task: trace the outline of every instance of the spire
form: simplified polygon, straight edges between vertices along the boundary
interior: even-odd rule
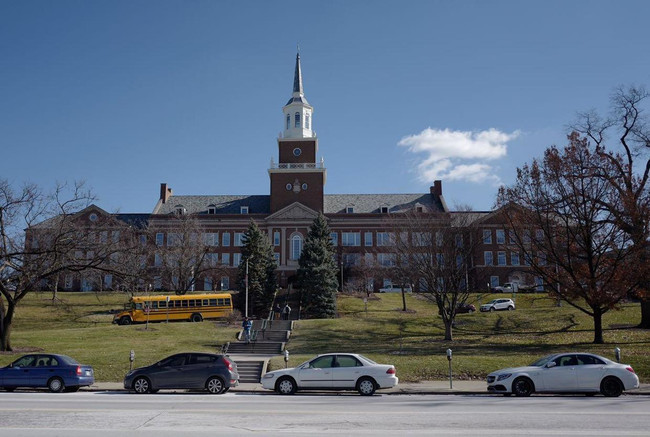
[[[300,59],[299,48],[296,57],[295,71],[294,78],[293,93],[297,93],[301,95],[303,94],[303,90],[301,70]]]

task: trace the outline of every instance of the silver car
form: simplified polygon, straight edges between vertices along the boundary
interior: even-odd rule
[[[570,393],[584,393],[588,395],[593,395],[599,392],[608,397],[619,397],[623,391],[639,387],[639,380],[632,367],[627,364],[620,364],[595,354],[573,352],[549,355],[538,360],[528,366],[502,369],[491,373],[487,376],[488,391],[507,395],[528,396],[535,392]]]
[[[491,312],[499,310],[506,310],[511,311],[515,309],[515,304],[512,299],[502,298],[498,298],[500,299],[495,299],[491,301],[486,304],[480,306],[480,311],[483,312],[487,312],[487,311]]]

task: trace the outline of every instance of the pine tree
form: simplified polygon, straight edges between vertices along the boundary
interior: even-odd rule
[[[334,251],[330,239],[330,230],[324,216],[320,214],[312,224],[299,260],[298,283],[301,289],[305,308],[305,313],[309,316],[319,318],[331,318],[336,316],[336,302],[335,295],[338,286],[337,275],[337,268],[334,258]]]
[[[238,288],[243,292],[246,288],[246,266],[248,261],[248,309],[249,315],[253,314],[264,317],[270,310],[277,287],[276,274],[276,264],[268,237],[262,233],[255,222],[251,221],[249,227],[243,236],[243,245],[241,249],[242,256],[238,272]],[[238,301],[238,307],[244,314],[245,310],[245,296],[242,292]]]

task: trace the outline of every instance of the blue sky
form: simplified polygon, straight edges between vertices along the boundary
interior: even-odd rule
[[[512,183],[517,167],[539,156],[551,144],[564,145],[567,128],[578,112],[593,108],[606,113],[610,93],[619,85],[650,85],[650,34],[647,30],[650,2],[640,1],[192,1],[66,1],[0,1],[0,176],[17,185],[29,180],[49,189],[58,181],[85,180],[99,198],[98,205],[111,212],[151,212],[158,198],[160,182],[165,182],[178,194],[269,194],[268,166],[272,157],[277,160],[277,137],[283,126],[281,109],[291,95],[296,45],[300,44],[305,94],[314,109],[313,125],[328,172],[325,193],[426,193],[435,178],[443,180],[443,191],[450,206],[466,204],[480,211],[492,208],[499,183]]]

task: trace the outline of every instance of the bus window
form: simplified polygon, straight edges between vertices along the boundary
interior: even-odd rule
[[[158,303],[157,301],[153,301],[152,303],[151,301],[151,308],[153,309],[157,309],[158,307]]]
[[[207,299],[203,299],[202,305],[205,306],[209,306],[209,300]]]
[[[226,299],[225,300],[225,304],[226,306],[230,306],[231,304],[230,299],[228,298]]]
[[[191,307],[195,307],[196,305],[195,300],[193,299],[191,300],[189,300],[189,306]]]
[[[161,308],[166,308],[167,304],[166,301],[161,301],[159,302],[158,303],[158,307]]]
[[[140,310],[144,309],[143,308],[143,304],[141,303],[136,303],[135,305],[135,309]]]
[[[187,308],[188,306],[188,300],[182,300],[181,303],[182,303],[182,307]]]
[[[208,300],[210,301],[210,306],[216,306],[217,304],[217,299],[212,299]]]

